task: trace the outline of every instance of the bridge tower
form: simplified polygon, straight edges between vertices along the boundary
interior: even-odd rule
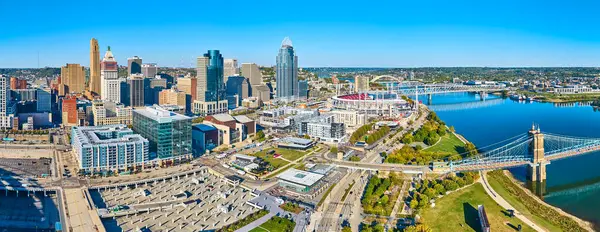
[[[545,159],[544,152],[544,135],[540,132],[539,125],[536,130],[534,125],[532,125],[532,129],[529,132],[530,136],[534,139],[530,145],[530,150],[532,157],[532,161],[528,168],[528,176],[530,181],[537,181],[542,182],[546,180],[546,167],[547,163]]]

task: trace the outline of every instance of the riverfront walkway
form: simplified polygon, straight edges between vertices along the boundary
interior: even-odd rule
[[[547,230],[536,224],[532,221],[530,220],[513,207],[507,201],[494,191],[488,183],[487,177],[485,172],[480,172],[480,174],[481,178],[477,181],[481,183],[482,183],[487,194],[498,204],[502,207],[507,210],[513,210],[515,216],[533,229],[539,232],[543,232]]]

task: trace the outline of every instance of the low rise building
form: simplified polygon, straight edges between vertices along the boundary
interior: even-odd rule
[[[293,149],[306,150],[314,146],[316,143],[315,141],[308,139],[299,138],[293,137],[285,137],[287,138],[283,138],[278,141],[277,142],[277,146],[280,148]]]
[[[256,123],[252,120],[245,116],[236,116],[234,117],[228,114],[217,114],[213,115],[210,115],[205,118],[204,123],[212,125],[219,130],[219,145],[222,144],[230,145],[231,144],[243,141],[250,135],[254,134],[256,131]]]
[[[324,175],[311,172],[304,171],[291,168],[281,174],[277,176],[278,181],[278,185],[286,189],[297,193],[301,193],[301,194],[310,192],[314,190],[318,185],[318,184],[324,176]]]
[[[121,103],[116,103],[111,101],[97,100],[92,101],[92,113],[93,117],[94,125],[98,126],[105,125],[121,124],[130,125],[132,124],[132,108],[128,107]]]
[[[200,124],[192,126],[192,148],[194,157],[198,157],[203,155],[210,151],[219,145],[218,136],[219,134],[217,128],[211,125],[205,124]]]
[[[134,132],[125,125],[110,125],[82,127],[73,127],[72,131],[71,142],[73,150],[77,157],[79,168],[86,172],[102,171],[111,170],[115,171],[124,170],[131,168],[142,167],[149,161],[149,141],[145,138],[138,134],[134,134]]]
[[[192,113],[198,115],[202,115],[202,116],[218,114],[222,113],[226,113],[228,110],[228,100],[215,101],[207,102],[197,100],[193,102],[192,107]]]

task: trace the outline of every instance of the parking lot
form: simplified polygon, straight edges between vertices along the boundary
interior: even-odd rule
[[[117,225],[124,231],[131,231],[137,228],[144,228],[154,231],[201,231],[217,229],[243,218],[258,210],[245,203],[254,197],[248,190],[230,185],[225,179],[203,172],[196,175],[155,182],[150,184],[141,184],[136,187],[128,187],[114,188],[100,191],[103,202],[95,202],[101,212],[111,215],[121,215],[116,218]]]
[[[33,177],[41,177],[45,175],[51,176],[52,172],[51,171],[52,160],[49,158],[32,159],[10,158],[0,158],[0,176],[10,176]]]

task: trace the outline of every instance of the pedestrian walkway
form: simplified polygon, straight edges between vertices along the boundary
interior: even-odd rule
[[[509,210],[509,209],[514,211],[514,215],[524,223],[528,225],[535,230],[541,232],[547,231],[530,220],[513,207],[504,199],[491,188],[488,183],[486,173],[484,172],[480,172],[481,177],[478,181],[483,185],[486,192],[492,199],[502,207],[505,209]]]
[[[268,214],[245,226],[235,231],[236,232],[247,232],[257,227],[271,219],[274,215],[275,217],[275,213],[268,213]]]

